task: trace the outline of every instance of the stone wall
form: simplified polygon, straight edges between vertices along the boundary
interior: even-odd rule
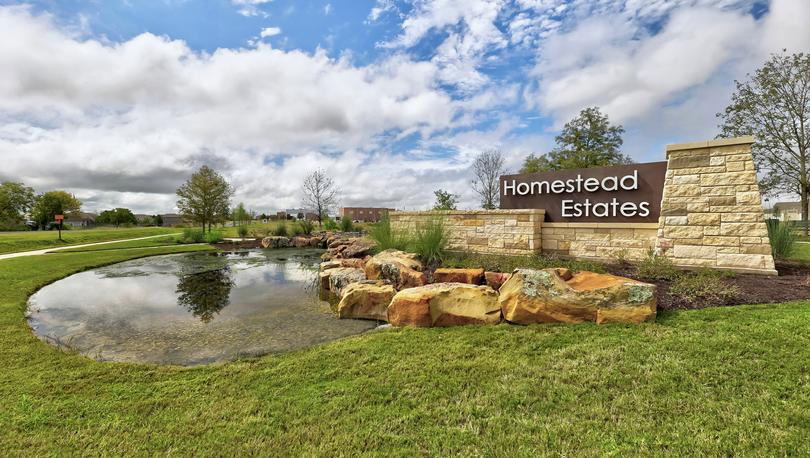
[[[544,210],[500,210],[393,212],[389,214],[392,229],[413,232],[422,224],[436,218],[442,218],[448,231],[449,241],[448,248],[452,250],[496,254],[529,254],[539,251],[541,246],[541,227],[544,217]]]
[[[639,260],[645,258],[650,250],[655,248],[658,227],[657,223],[556,223],[544,222],[542,228],[542,250],[570,257],[603,260],[614,260],[621,257],[630,260]]]
[[[733,138],[667,146],[668,166],[664,188],[656,249],[661,254],[671,258],[676,265],[692,267],[705,266],[739,271],[776,274],[770,245],[751,151],[752,137]]]

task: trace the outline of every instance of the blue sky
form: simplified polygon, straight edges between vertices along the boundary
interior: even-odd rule
[[[460,195],[465,208],[478,205],[469,185],[471,161],[478,151],[495,148],[505,152],[509,169],[516,170],[527,153],[547,153],[559,128],[585,106],[598,106],[626,129],[624,151],[639,162],[662,160],[664,144],[710,138],[716,134],[715,114],[726,106],[736,80],[761,64],[771,52],[810,50],[810,34],[801,19],[810,16],[810,2],[795,0],[653,0],[638,2],[611,0],[386,0],[366,1],[211,0],[0,2],[0,28],[6,31],[0,57],[0,154],[6,160],[0,179],[23,181],[39,190],[65,188],[77,194],[89,211],[124,205],[143,212],[172,211],[173,191],[195,166],[205,163],[217,166],[236,185],[238,200],[259,211],[299,206],[302,177],[316,168],[326,168],[341,186],[341,204],[423,208],[431,205],[433,190],[443,188]]]

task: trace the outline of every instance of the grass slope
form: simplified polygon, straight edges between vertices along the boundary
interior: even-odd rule
[[[47,264],[30,257],[0,262],[0,445],[5,454],[48,455],[354,455],[362,452],[394,454],[536,456],[538,451],[570,455],[810,455],[810,302],[770,306],[747,306],[663,314],[657,322],[638,326],[552,325],[390,330],[370,333],[302,351],[221,365],[186,369],[97,362],[57,350],[35,339],[22,318],[26,299],[36,288],[78,270],[142,255],[199,248],[198,246],[51,255]]]
[[[795,246],[795,250],[791,258],[794,260],[806,262],[810,262],[810,243],[797,243]]]
[[[180,236],[167,236],[138,240],[126,241],[106,244],[82,247],[60,250],[59,253],[70,253],[81,252],[100,251],[115,250],[137,248],[158,247],[163,246],[172,246],[178,244],[177,239]]]
[[[34,231],[4,232],[0,233],[0,254],[49,248],[88,243],[127,239],[179,232],[177,228],[149,227],[139,227],[135,228],[110,228],[62,231],[63,241],[59,241],[57,231]]]

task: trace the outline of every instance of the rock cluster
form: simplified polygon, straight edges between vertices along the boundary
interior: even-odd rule
[[[358,258],[334,258],[321,264],[321,286],[340,298],[337,308],[339,318],[357,318],[387,321],[395,326],[431,327],[482,324],[496,324],[503,320],[518,324],[558,322],[569,323],[592,321],[600,324],[609,322],[638,323],[654,319],[656,314],[655,286],[626,278],[590,272],[572,273],[566,269],[517,269],[512,274],[486,272],[482,269],[437,269],[433,275],[434,283],[428,285],[423,265],[414,254],[395,250],[386,250],[375,255]]]
[[[261,240],[261,246],[264,248],[278,248],[295,247],[299,248],[308,247],[324,247],[327,238],[323,235],[300,235],[292,237],[280,236],[270,236],[266,237]]]

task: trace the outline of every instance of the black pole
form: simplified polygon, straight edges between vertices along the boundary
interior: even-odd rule
[[[59,240],[62,241],[61,233],[62,227],[62,220],[60,220],[59,223],[58,231],[59,235]]]

